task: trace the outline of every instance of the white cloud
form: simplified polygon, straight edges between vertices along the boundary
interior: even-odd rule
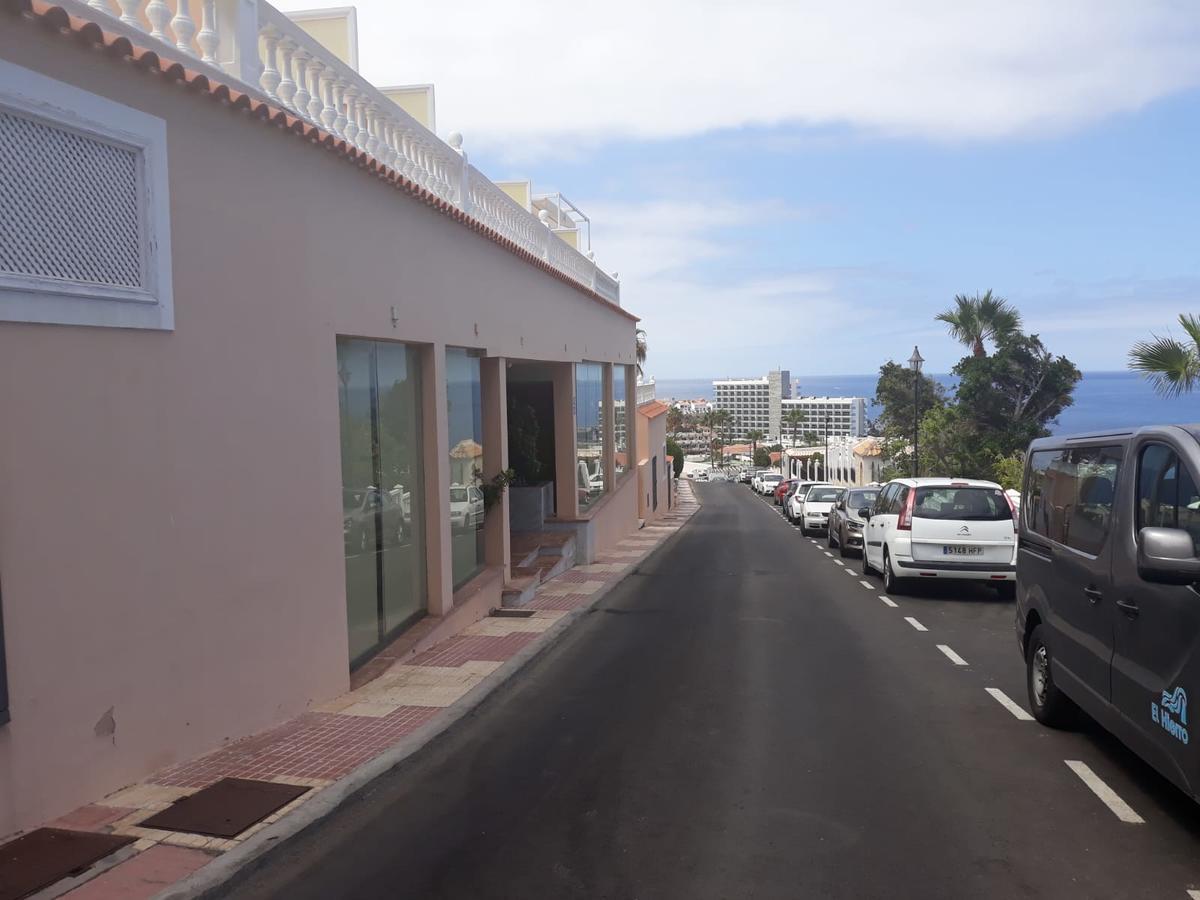
[[[841,124],[870,132],[958,140],[1067,130],[1111,114],[1131,110],[1200,81],[1200,20],[1195,3],[1176,0],[908,0],[741,0],[614,0],[598,5],[546,0],[516,4],[462,0],[454,5],[358,0],[362,72],[375,83],[436,83],[441,130],[462,130],[471,142],[541,152],[617,137],[670,137],[748,125]],[[283,8],[309,8],[311,0],[290,0]]]

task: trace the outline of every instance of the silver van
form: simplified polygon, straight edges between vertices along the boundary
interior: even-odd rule
[[[1067,724],[1077,705],[1174,783],[1200,800],[1200,730],[1197,751],[1190,750],[1190,730],[1200,709],[1189,710],[1188,695],[1200,695],[1200,425],[1179,425],[1034,440],[1027,454],[1018,540],[1016,632],[1026,662],[1029,703],[1036,718],[1047,725]]]

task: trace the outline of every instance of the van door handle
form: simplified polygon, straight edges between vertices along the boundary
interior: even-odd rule
[[[1128,618],[1136,618],[1141,610],[1137,604],[1130,600],[1118,600],[1115,605],[1122,610]]]
[[[1096,605],[1101,601],[1103,596],[1101,591],[1093,587],[1084,588],[1084,592],[1089,601],[1092,605]]]

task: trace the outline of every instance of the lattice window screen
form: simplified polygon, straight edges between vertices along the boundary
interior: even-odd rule
[[[141,203],[140,151],[115,145],[0,109],[0,251],[0,273],[5,273],[124,288],[145,289],[146,266]]]

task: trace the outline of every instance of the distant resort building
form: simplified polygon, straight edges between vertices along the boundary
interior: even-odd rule
[[[786,423],[788,413],[797,410],[804,414],[804,423],[800,430],[806,433],[815,434],[823,438],[827,435],[861,437],[867,433],[866,399],[861,397],[795,397],[781,401],[783,413],[785,436],[791,433]]]
[[[735,378],[713,381],[714,409],[729,411],[732,418],[733,434],[738,437],[744,437],[755,429],[771,437],[778,437],[781,433],[783,410],[782,402],[791,397],[792,387],[790,372],[786,370],[774,370],[759,378]]]

